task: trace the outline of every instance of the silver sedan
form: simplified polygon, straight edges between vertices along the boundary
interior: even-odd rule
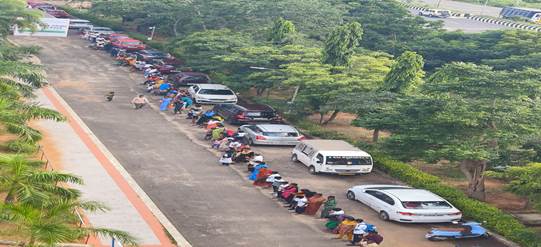
[[[246,125],[240,126],[239,130],[245,133],[244,139],[248,144],[263,145],[296,145],[300,140],[304,139],[304,136],[300,134],[298,130],[293,127],[288,125],[276,124],[257,124],[255,125]]]

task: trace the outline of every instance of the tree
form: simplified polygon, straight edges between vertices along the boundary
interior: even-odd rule
[[[66,198],[71,198],[76,197],[78,192],[72,189],[57,186],[58,183],[72,183],[81,184],[82,180],[78,177],[65,173],[53,171],[44,171],[37,169],[42,166],[42,162],[29,160],[27,157],[20,155],[14,155],[0,154],[0,192],[6,193],[5,203],[19,202],[32,203],[38,201],[46,200],[51,195],[60,195]]]
[[[363,31],[361,25],[357,22],[352,22],[345,25],[340,26],[335,29],[330,33],[325,42],[325,46],[323,50],[323,57],[322,59],[323,63],[328,64],[335,66],[343,66],[348,64],[352,55],[353,57],[355,47],[357,47],[361,39]]]
[[[296,32],[296,30],[294,24],[290,21],[286,20],[281,17],[275,20],[269,34],[269,41],[270,41],[274,44],[280,45],[285,44],[291,43],[293,39]]]
[[[389,55],[384,53],[374,53],[366,52],[363,54],[353,55],[348,66],[333,66],[319,62],[301,62],[291,63],[284,66],[287,78],[284,82],[285,85],[292,85],[300,87],[298,95],[299,101],[297,104],[304,105],[306,113],[318,113],[320,116],[320,124],[325,125],[332,121],[343,109],[347,108],[344,103],[350,96],[352,92],[359,94],[367,93],[379,87],[390,68],[391,61]],[[323,119],[328,112],[332,112],[330,116],[327,120]]]
[[[424,66],[423,58],[419,55],[414,52],[406,51],[400,56],[392,66],[390,72],[385,76],[384,83],[381,89],[394,93],[407,94],[412,92],[422,83],[422,79],[424,76],[423,66]]]
[[[0,3],[0,39],[9,33],[10,27],[17,25],[18,27],[35,28],[35,23],[39,23],[39,19],[42,15],[40,11],[33,10],[26,8],[26,2],[22,0],[2,0]]]
[[[483,201],[485,189],[484,184],[485,172],[489,166],[501,162],[502,155],[521,146],[530,135],[538,134],[539,127],[539,98],[541,91],[539,79],[540,71],[535,70],[513,71],[494,71],[490,67],[459,63],[454,63],[445,66],[432,75],[420,90],[425,95],[413,95],[396,104],[394,112],[401,113],[400,123],[393,130],[393,135],[385,141],[386,147],[393,155],[408,159],[420,158],[430,161],[443,159],[459,163],[460,169],[469,180],[468,195]]]

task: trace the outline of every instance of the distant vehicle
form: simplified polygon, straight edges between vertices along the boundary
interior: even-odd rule
[[[124,38],[126,39],[119,39],[111,43],[112,46],[115,47],[126,50],[127,51],[137,51],[145,49],[147,47],[141,41],[134,39],[128,38]]]
[[[114,42],[121,39],[126,39],[131,38],[128,35],[120,33],[112,33],[107,35],[106,34],[106,39],[110,41],[110,42]]]
[[[451,16],[451,15],[450,11],[446,10],[431,9],[427,9],[425,10],[421,10],[418,14],[420,15],[418,16],[423,16],[433,18],[447,18]]]
[[[143,50],[136,52],[137,58],[139,60],[149,62],[147,61],[151,61],[155,59],[164,59],[169,57],[169,55],[158,50],[150,49],[145,49],[147,50]]]
[[[195,84],[188,88],[188,91],[193,99],[194,99],[195,103],[208,104],[226,104],[228,103],[233,104],[237,102],[237,97],[235,93],[225,85],[217,84]]]
[[[518,7],[505,7],[500,11],[500,16],[504,18],[517,18],[517,17],[528,21],[541,24],[541,10],[539,9],[524,8]]]
[[[328,173],[344,175],[352,175],[365,173],[369,173],[372,171],[373,165],[372,157],[367,153],[342,140],[321,140],[304,140],[297,145],[292,151],[291,160],[297,162],[301,163],[308,167],[310,173],[314,175],[320,173]]]
[[[440,223],[458,221],[462,218],[462,213],[447,201],[439,196],[429,191],[421,189],[417,189],[406,186],[394,185],[360,185],[352,187],[348,190],[346,195],[348,199],[358,201],[362,203],[376,211],[382,220],[389,220],[407,223]]]
[[[463,223],[456,222],[452,222],[458,225],[457,227],[432,228],[425,236],[425,238],[431,241],[451,240],[456,239],[474,238],[483,237],[489,237],[489,233],[485,228],[481,226],[481,223],[475,222],[461,222]]]
[[[300,134],[298,130],[293,127],[289,125],[279,124],[257,124],[253,125],[244,125],[240,126],[239,131],[246,133],[244,137],[247,143],[251,145],[294,145],[298,144],[300,140],[304,139],[304,136]]]
[[[63,10],[55,9],[48,9],[44,11],[46,12],[46,13],[57,18],[70,18],[71,16],[70,14]]]
[[[84,29],[83,32],[89,39],[92,39],[97,37],[101,34],[105,35],[109,35],[115,33],[112,29],[107,27],[92,26],[88,29]]]
[[[168,75],[167,81],[177,87],[187,86],[197,84],[203,84],[210,83],[210,77],[206,74],[198,72],[178,72],[180,73],[173,74],[169,76]]]
[[[213,110],[219,115],[223,117],[226,121],[232,124],[242,125],[242,124],[259,122],[276,123],[281,123],[282,119],[273,108],[264,104],[250,103],[240,100],[235,104],[219,104],[215,106]]]
[[[83,29],[90,28],[92,25],[90,21],[82,19],[70,19],[69,28],[70,29]]]

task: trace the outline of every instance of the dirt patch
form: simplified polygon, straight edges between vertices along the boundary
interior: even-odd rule
[[[18,241],[22,241],[26,240],[24,235],[20,234],[20,232],[15,225],[7,223],[0,223],[0,238],[1,240]]]
[[[326,129],[342,133],[350,137],[355,140],[361,140],[367,142],[372,142],[373,131],[365,128],[353,126],[351,124],[354,119],[356,119],[356,115],[349,113],[339,113],[336,118],[331,122],[324,126]],[[308,119],[315,123],[319,123],[319,118],[320,118],[319,114],[312,114]],[[380,132],[380,138],[384,138],[389,136],[389,133],[384,132]],[[329,119],[329,114],[325,115],[325,119]]]
[[[45,131],[40,127],[39,122],[32,122],[30,125],[34,128],[38,129],[43,135],[42,139],[39,143],[41,147],[42,151],[38,152],[37,157],[39,159],[43,159],[44,161],[49,160],[47,166],[58,170],[62,169],[61,161],[62,159],[62,154],[55,144],[54,139]],[[44,154],[42,158],[42,153]]]

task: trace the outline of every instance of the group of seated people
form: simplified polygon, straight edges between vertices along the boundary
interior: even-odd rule
[[[287,209],[297,214],[314,215],[319,211],[322,205],[320,217],[328,220],[325,226],[328,231],[338,235],[337,239],[345,239],[349,241],[350,245],[359,246],[377,246],[383,241],[383,237],[377,233],[375,226],[348,215],[340,208],[336,208],[336,200],[334,196],[329,196],[326,198],[320,193],[307,189],[299,187],[297,183],[288,182],[282,178],[278,171],[273,171],[265,161],[262,155],[254,152],[249,145],[244,143],[244,133],[227,129],[223,124],[223,119],[216,115],[212,110],[205,111],[196,123],[202,127],[207,128],[206,139],[211,141],[212,148],[217,149],[223,153],[218,162],[225,166],[228,166],[233,163],[247,163],[248,179],[252,181],[254,186],[258,186],[266,188],[272,188],[273,197],[282,202]]]

